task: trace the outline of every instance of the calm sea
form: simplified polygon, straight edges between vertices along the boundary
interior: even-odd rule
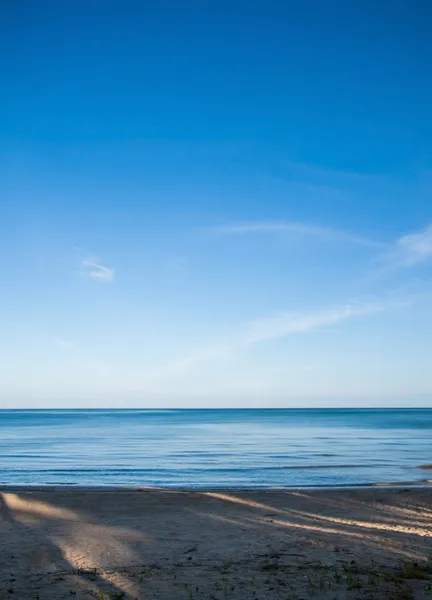
[[[333,486],[366,484],[374,482],[414,482],[432,478],[432,471],[419,469],[419,465],[432,464],[432,409],[392,410],[287,409],[283,410],[118,410],[0,411],[0,484],[153,486],[234,487],[295,486]]]

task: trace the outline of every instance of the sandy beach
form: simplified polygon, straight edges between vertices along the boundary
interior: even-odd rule
[[[71,488],[15,489],[4,489],[0,497],[0,597],[27,599],[114,598],[245,600],[320,598],[429,598],[432,592],[432,489],[366,489],[323,491],[234,491],[96,490]]]

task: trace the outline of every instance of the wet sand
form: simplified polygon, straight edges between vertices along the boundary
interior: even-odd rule
[[[323,491],[286,490],[250,491],[89,490],[76,488],[3,489],[0,498],[0,599],[9,598],[49,600],[68,598],[191,600],[277,600],[320,598],[389,598],[397,600],[432,597],[432,489],[366,489]]]

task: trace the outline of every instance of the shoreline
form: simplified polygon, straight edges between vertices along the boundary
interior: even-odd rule
[[[14,491],[60,491],[67,490],[71,491],[112,492],[158,491],[185,492],[215,492],[219,491],[242,492],[277,492],[302,490],[318,492],[352,490],[377,489],[400,489],[404,488],[417,489],[425,489],[432,488],[432,479],[385,482],[378,482],[351,484],[307,485],[283,486],[200,486],[188,485],[180,486],[112,485],[108,484],[104,485],[99,484],[92,486],[87,484],[83,485],[78,483],[56,484],[51,483],[43,484],[0,484],[0,493]]]
[[[379,486],[329,489],[260,489],[218,488],[196,489],[54,486],[0,486],[0,597],[53,600],[100,598],[104,599],[189,600],[278,600],[288,598],[358,599],[428,598],[432,583],[432,486],[400,487]]]

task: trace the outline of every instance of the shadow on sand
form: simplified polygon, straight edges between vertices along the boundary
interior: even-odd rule
[[[271,491],[233,491],[103,490],[33,488],[24,490],[5,490],[0,496],[0,598],[51,599],[71,598],[128,599],[240,599],[307,598],[316,588],[321,598],[390,598],[394,586],[410,578],[418,598],[427,596],[429,580],[432,588],[432,562],[429,570],[422,566],[432,555],[432,489],[405,490]]]

